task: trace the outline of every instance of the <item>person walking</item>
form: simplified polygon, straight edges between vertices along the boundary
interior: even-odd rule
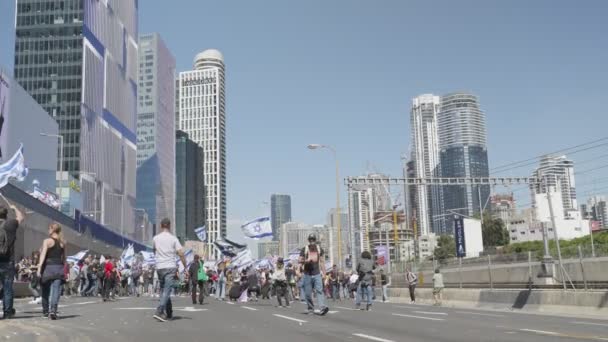
[[[8,208],[0,206],[0,282],[3,287],[3,319],[9,319],[15,316],[15,312],[13,305],[13,285],[15,274],[15,244],[17,231],[24,219],[23,213],[15,206],[9,203],[9,208],[15,212],[15,219],[8,219]]]
[[[171,292],[173,288],[177,273],[177,266],[175,261],[178,256],[184,267],[184,270],[188,268],[184,255],[183,248],[179,241],[171,232],[171,221],[167,218],[161,219],[161,232],[153,238],[153,246],[155,254],[156,266],[156,270],[158,275],[160,290],[160,297],[159,304],[153,317],[159,321],[166,322],[172,318],[173,314],[171,298]]]
[[[207,275],[204,269],[203,263],[198,254],[196,254],[193,261],[188,270],[189,279],[190,279],[191,292],[192,304],[197,304],[197,288],[198,290],[198,303],[203,306],[205,294],[205,283],[207,280]]]
[[[308,313],[316,313],[320,315],[326,315],[329,310],[325,302],[325,297],[323,291],[323,278],[325,273],[324,252],[322,248],[317,243],[317,239],[315,234],[310,234],[308,237],[308,245],[303,248],[300,253],[300,261],[303,265],[303,283],[307,306],[308,308]],[[317,297],[319,311],[315,312],[313,298],[313,289]]]
[[[383,269],[381,269],[380,272],[380,278],[382,289],[382,301],[385,302],[389,302],[388,295],[388,287],[390,284],[388,276],[385,274]]]
[[[110,294],[114,299],[115,291],[116,273],[112,257],[108,256],[105,263],[104,268],[103,296],[103,302],[110,300]]]
[[[276,268],[274,272],[271,277],[276,293],[278,303],[278,307],[288,308],[290,307],[290,303],[288,295],[288,285],[287,280],[286,271],[284,267],[284,262],[283,258],[278,258]],[[285,302],[284,306],[282,302],[283,298]]]
[[[337,265],[333,265],[332,269],[330,273],[329,278],[331,290],[331,294],[332,298],[334,301],[342,299],[340,297],[340,273],[338,272]]]
[[[418,278],[415,273],[414,273],[408,268],[406,271],[406,283],[408,284],[410,297],[411,301],[411,304],[415,304],[416,300],[415,293],[416,285],[417,287]]]
[[[216,299],[223,301],[225,300],[226,284],[227,282],[226,271],[225,267],[220,267],[218,270],[218,282]]]
[[[361,310],[361,302],[363,297],[365,296],[367,301],[366,308],[369,311],[372,305],[372,288],[373,272],[375,268],[370,251],[363,251],[361,255],[361,259],[357,266],[358,279],[358,283],[356,301],[356,308]]]
[[[435,271],[435,273],[432,278],[433,284],[433,291],[434,305],[439,307],[442,303],[442,294],[444,287],[443,277],[438,267]]]
[[[61,293],[61,287],[62,283],[65,279],[65,275],[64,271],[66,258],[65,253],[65,248],[66,244],[63,237],[61,224],[54,223],[50,225],[48,230],[49,238],[45,239],[42,244],[40,259],[38,267],[38,275],[41,280],[42,294],[42,302],[43,316],[53,320],[57,320],[57,313],[58,305]]]

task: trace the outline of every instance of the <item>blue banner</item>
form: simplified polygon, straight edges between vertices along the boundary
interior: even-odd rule
[[[456,249],[456,257],[466,257],[465,233],[464,230],[464,218],[460,216],[454,216],[454,233]]]

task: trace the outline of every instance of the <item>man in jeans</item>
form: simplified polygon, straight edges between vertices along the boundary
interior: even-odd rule
[[[168,218],[164,218],[161,222],[161,232],[153,238],[153,244],[155,253],[156,265],[160,288],[160,302],[155,315],[153,317],[162,322],[166,322],[172,318],[172,305],[170,297],[174,284],[177,273],[176,256],[178,256],[183,264],[185,269],[188,269],[184,255],[183,249],[179,241],[171,232],[171,223]]]
[[[24,216],[21,211],[17,209],[14,205],[9,204],[10,209],[15,210],[15,219],[8,219],[8,209],[5,207],[0,207],[0,238],[0,249],[7,252],[0,254],[0,281],[3,286],[3,319],[8,319],[13,317],[15,313],[13,306],[13,285],[15,274],[15,260],[14,256],[16,235],[18,227],[24,221]]]
[[[408,285],[411,302],[411,304],[415,304],[415,291],[418,279],[418,278],[415,273],[414,273],[408,268],[406,271],[406,281]]]
[[[309,244],[301,250],[300,257],[300,261],[303,265],[303,285],[306,296],[306,300],[308,308],[308,313],[315,313],[321,315],[327,314],[329,310],[325,302],[325,298],[323,288],[323,277],[325,273],[324,253],[321,247],[316,242],[316,234],[310,234],[308,238]],[[314,288],[318,301],[319,311],[315,311],[312,293]]]

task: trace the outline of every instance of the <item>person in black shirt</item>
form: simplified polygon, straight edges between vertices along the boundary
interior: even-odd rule
[[[13,284],[15,273],[15,243],[17,230],[24,219],[23,213],[15,206],[9,203],[9,208],[15,211],[15,219],[8,219],[8,209],[5,207],[0,207],[0,235],[0,250],[6,250],[6,253],[0,254],[0,281],[3,285],[3,319],[13,318],[15,312],[13,306]]]

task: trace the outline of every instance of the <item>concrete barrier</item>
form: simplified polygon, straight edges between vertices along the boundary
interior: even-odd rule
[[[561,314],[570,316],[574,315],[595,317],[600,316],[604,318],[608,317],[608,291],[591,291],[587,292],[581,291],[537,290],[500,290],[478,289],[456,289],[446,288],[443,292],[443,306],[467,308],[482,308],[496,310],[521,311],[542,313]],[[389,295],[392,302],[409,302],[409,292],[407,288],[389,288]],[[416,292],[417,302],[433,304],[432,288],[418,288]]]

